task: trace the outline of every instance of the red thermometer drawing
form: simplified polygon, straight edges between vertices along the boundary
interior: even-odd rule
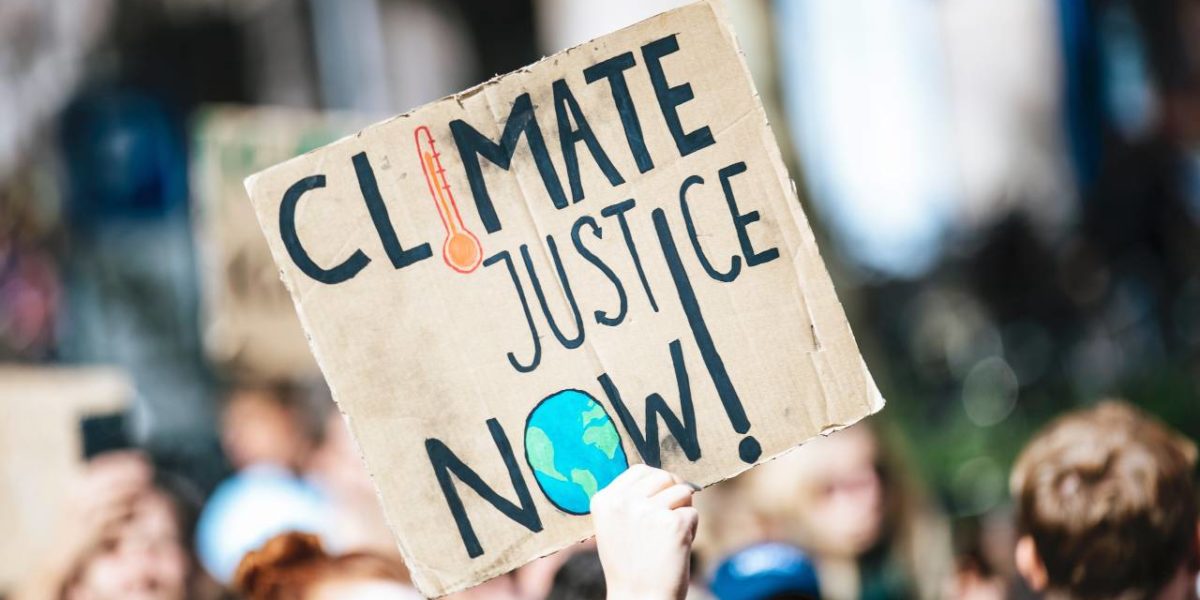
[[[465,227],[440,160],[432,134],[427,126],[420,126],[413,132],[424,175],[431,194],[445,228],[446,236],[442,249],[443,258],[447,265],[461,273],[470,273],[478,267],[482,259],[482,249],[479,239]]]

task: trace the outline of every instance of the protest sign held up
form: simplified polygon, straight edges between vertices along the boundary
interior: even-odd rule
[[[0,479],[6,483],[0,487],[0,530],[6,534],[0,538],[0,587],[7,588],[27,577],[36,566],[37,558],[49,552],[60,552],[62,511],[68,500],[72,484],[84,466],[85,448],[83,420],[89,417],[117,414],[129,407],[134,395],[133,384],[123,371],[104,367],[39,367],[12,364],[0,366]]]
[[[308,378],[318,372],[285,289],[279,281],[277,269],[255,220],[253,208],[246,202],[242,181],[246,176],[290,157],[328,143],[366,124],[365,120],[351,116],[293,109],[217,105],[207,107],[194,124],[191,167],[195,232],[202,273],[204,342],[208,356],[224,370],[244,379],[267,380],[288,377]]]
[[[850,425],[884,405],[858,351],[732,35],[714,5],[700,2],[656,17],[390,120],[251,177],[246,182],[256,213],[311,343],[312,350],[364,454],[395,536],[422,592],[437,596],[472,585],[591,535],[589,499],[631,463],[659,465],[703,486],[727,478],[816,436]]]

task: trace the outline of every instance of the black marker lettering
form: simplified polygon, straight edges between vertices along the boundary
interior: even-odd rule
[[[620,280],[610,267],[584,245],[580,235],[581,228],[585,225],[590,227],[593,235],[598,239],[602,239],[603,229],[598,226],[594,218],[586,215],[577,220],[572,228],[571,237],[577,252],[598,269],[611,281],[617,293],[619,302],[619,308],[615,318],[602,310],[597,310],[593,313],[597,323],[609,326],[617,326],[623,321],[627,311],[628,303],[626,293]]]
[[[356,250],[349,258],[333,268],[325,269],[316,264],[307,253],[299,239],[295,223],[295,214],[300,198],[308,191],[325,187],[326,179],[324,175],[313,175],[300,180],[288,188],[281,201],[279,217],[279,226],[281,237],[288,255],[301,271],[316,281],[327,284],[338,284],[352,278],[371,261],[360,249]]]
[[[552,85],[561,148],[572,193],[573,202],[580,202],[584,197],[580,175],[576,145],[583,141],[600,169],[614,187],[624,183],[623,179],[604,151],[564,79],[557,79]],[[578,128],[572,129],[571,120],[575,122]]]
[[[508,352],[507,357],[513,368],[522,373],[528,373],[537,368],[541,357],[541,347],[540,340],[525,293],[519,280],[514,264],[508,251],[502,251],[486,259],[482,263],[485,268],[502,260],[504,261],[510,275],[519,299],[529,328],[533,343],[533,356],[529,364],[521,364],[513,352]]]
[[[519,504],[515,504],[498,494],[473,470],[464,463],[439,439],[427,439],[424,445],[441,489],[456,523],[458,531],[470,558],[475,558],[485,553],[471,524],[460,496],[452,478],[452,474],[508,518],[535,533],[543,529],[537,510],[506,435],[497,420],[493,418],[487,421],[488,428],[505,465]]]
[[[631,198],[624,201],[606,207],[601,210],[602,216],[607,217],[617,216],[626,245],[650,304],[654,312],[658,312],[658,307],[643,269],[641,261],[626,218],[624,213],[636,206],[635,200]]]
[[[586,81],[590,84],[602,79],[608,79],[613,100],[621,120],[626,138],[640,173],[650,171],[654,165],[645,143],[638,115],[623,72],[636,64],[632,52],[626,52],[587,68],[583,72]]]
[[[658,422],[660,418],[687,458],[693,462],[701,458],[701,449],[698,441],[694,408],[686,369],[679,340],[674,340],[668,344],[675,371],[680,400],[680,411],[682,415],[682,423],[658,393],[647,395],[645,407],[645,433],[643,434],[631,412],[621,398],[619,391],[605,372],[597,379],[646,465],[658,468],[662,466]]]
[[[697,257],[702,267],[711,278],[724,282],[731,282],[735,280],[740,272],[741,266],[741,258],[736,255],[731,257],[729,270],[724,273],[716,270],[708,259],[700,243],[699,238],[690,210],[686,195],[688,189],[693,185],[704,183],[702,178],[696,175],[692,175],[685,180],[681,186],[679,195],[681,208],[688,234]]]
[[[526,244],[519,246],[522,256],[532,287],[553,334],[566,349],[573,349],[579,347],[584,340],[584,331],[582,318],[559,254],[552,236],[546,237],[550,253],[565,295],[571,309],[577,332],[576,337],[572,338],[565,337],[550,310]]]
[[[734,220],[740,245],[748,267],[752,267],[769,262],[779,257],[779,252],[777,248],[772,248],[756,253],[750,240],[746,229],[748,225],[759,220],[760,216],[756,210],[744,214],[740,213],[729,181],[732,177],[746,171],[748,166],[743,162],[738,162],[721,169],[718,173],[730,213]]]
[[[678,107],[694,98],[694,93],[689,82],[672,87],[667,81],[661,62],[663,57],[679,50],[679,45],[674,34],[642,46],[642,53],[660,108],[681,156],[685,156],[714,144],[715,141],[708,126],[704,126],[689,133],[684,133],[678,112]]]
[[[424,243],[406,251],[401,245],[391,221],[378,186],[372,167],[365,152],[359,152],[352,159],[359,185],[375,228],[389,258],[396,270],[433,256],[428,243]]]
[[[668,268],[671,274],[682,306],[690,328],[700,350],[701,355],[734,430],[742,434],[748,433],[751,425],[746,415],[738,394],[729,377],[721,357],[715,346],[702,314],[695,294],[682,263],[663,210],[653,209],[652,217]],[[745,462],[754,463],[761,454],[761,446],[753,436],[746,435],[739,444],[739,456]]]
[[[489,234],[501,230],[501,225],[488,192],[479,157],[485,158],[505,170],[509,169],[519,138],[524,134],[543,182],[554,206],[560,210],[568,205],[562,186],[549,155],[535,115],[529,93],[517,97],[511,110],[499,143],[493,142],[461,119],[451,121],[450,127],[464,166],[480,218]]]

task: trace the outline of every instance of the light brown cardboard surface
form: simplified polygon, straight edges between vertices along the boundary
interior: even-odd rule
[[[0,533],[0,590],[9,589],[52,551],[63,502],[83,462],[81,418],[106,414],[125,409],[132,398],[132,384],[118,371],[102,368],[43,368],[0,365]]]
[[[570,513],[568,501],[542,491],[557,484],[530,466],[547,456],[545,443],[527,444],[527,420],[544,399],[575,389],[600,403],[606,415],[592,424],[620,436],[620,450],[631,463],[659,455],[662,466],[704,486],[729,477],[817,435],[834,431],[882,408],[883,401],[864,365],[733,38],[711,4],[698,3],[656,17],[386,122],[248,178],[246,187],[322,370],[360,445],[399,545],[422,592],[437,596],[470,586],[591,535],[590,517]],[[575,142],[582,199],[573,194],[555,107],[562,107],[571,131],[582,128],[553,82],[562,78],[620,179],[614,186],[586,142]],[[459,121],[495,142],[511,119],[523,129],[507,169],[459,148],[450,123]],[[586,82],[584,69],[628,52],[634,64],[623,71],[642,134],[629,136],[616,107],[611,78]],[[655,413],[659,442],[638,446],[647,429],[646,399],[653,394],[686,426],[681,379],[691,396],[695,425],[674,431]],[[564,453],[570,442],[551,435],[561,482],[600,471],[593,447]],[[565,203],[558,209],[534,158],[527,114],[518,110],[526,93]],[[491,232],[466,173],[476,159],[496,213]],[[454,252],[444,252],[451,193],[462,223],[480,245],[460,236]],[[480,479],[442,468],[449,495],[439,484],[437,467],[450,453]],[[632,198],[634,206],[622,213],[646,281],[643,285],[620,219],[610,208]],[[477,543],[475,549],[451,512],[457,496]],[[531,281],[523,246],[558,331],[551,328]],[[635,161],[636,140],[642,139],[654,167]],[[511,273],[516,273],[537,335],[533,335]],[[665,83],[657,93],[650,74],[652,63],[660,64]],[[596,263],[601,261],[622,284],[625,312],[615,285]],[[367,163],[380,194],[359,184]],[[677,142],[668,122],[675,113],[685,141]],[[631,414],[632,428],[621,418],[615,394]],[[690,181],[684,194],[693,229],[684,217],[680,187]],[[394,229],[393,261],[383,242]],[[294,231],[286,220],[294,205]],[[703,144],[705,126],[714,143]]]
[[[328,143],[369,123],[361,117],[288,108],[215,105],[205,108],[193,123],[191,172],[195,233],[202,274],[204,343],[207,354],[219,366],[237,378],[257,380],[310,377],[319,373],[285,287],[280,282],[277,270],[251,207],[246,201],[243,178],[293,156]]]

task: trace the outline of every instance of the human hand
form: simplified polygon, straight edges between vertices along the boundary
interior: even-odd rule
[[[56,550],[59,568],[70,572],[95,548],[117,533],[120,526],[131,517],[136,500],[150,487],[154,470],[141,454],[131,451],[104,453],[89,461],[73,486],[67,499]]]
[[[83,467],[64,500],[63,510],[51,550],[19,585],[13,597],[17,600],[49,600],[62,597],[67,582],[95,549],[117,534],[121,525],[131,517],[137,500],[151,485],[153,469],[141,454],[129,451],[107,453],[95,458]]]
[[[692,506],[692,495],[698,489],[669,472],[639,464],[631,467],[593,497],[590,505],[595,526],[598,553],[604,570],[608,599],[613,600],[683,600],[688,586],[690,552],[698,521],[698,513]]]

